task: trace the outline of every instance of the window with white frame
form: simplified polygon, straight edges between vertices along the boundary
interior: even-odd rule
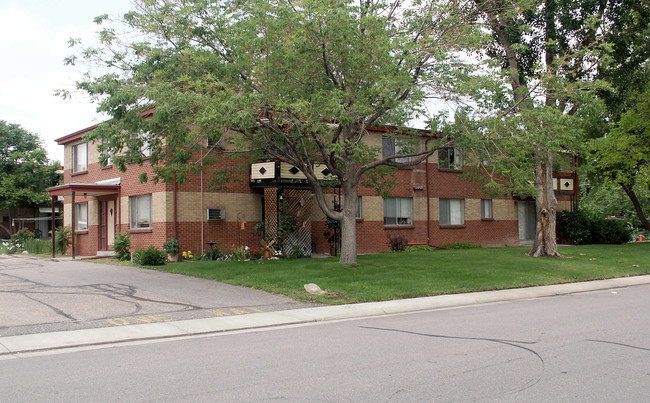
[[[441,148],[438,152],[439,169],[461,170],[463,166],[462,155],[461,151],[457,148],[451,147],[446,148]]]
[[[385,137],[385,135],[382,139],[382,158],[386,158],[391,156],[411,153],[408,151],[409,145],[406,141],[390,137]],[[410,162],[412,157],[404,157],[402,158],[395,158],[393,161],[400,163],[405,162]]]
[[[440,199],[439,205],[440,207],[440,225],[464,225],[464,199]]]
[[[384,198],[384,225],[413,225],[413,198],[390,197]]]
[[[493,219],[492,200],[490,199],[482,199],[481,202],[481,218],[484,219]]]
[[[361,219],[362,217],[362,197],[360,196],[357,197],[356,205],[355,216],[357,219]]]
[[[101,165],[104,167],[110,166],[113,165],[113,160],[114,154],[113,152],[109,150],[106,150],[102,152],[106,157],[105,162]],[[107,144],[104,144],[105,147],[107,147]]]
[[[130,228],[138,229],[139,228],[152,228],[152,222],[151,216],[152,206],[152,198],[150,193],[146,195],[134,196],[129,197],[130,207]]]
[[[149,132],[144,131],[140,131],[138,135],[137,134],[138,139],[135,139],[142,141],[142,144],[140,148],[140,151],[144,157],[145,158],[146,158],[150,157],[152,153],[151,144],[150,140],[149,139],[151,136]]]
[[[75,223],[74,223],[76,231],[88,231],[88,205],[87,201],[82,203],[75,203],[74,207],[75,209]]]
[[[150,143],[148,140],[144,140],[144,142],[141,148],[141,151],[145,158],[150,157],[152,153],[152,151]]]
[[[87,157],[87,143],[83,143],[72,146],[72,173],[87,171],[88,166]]]

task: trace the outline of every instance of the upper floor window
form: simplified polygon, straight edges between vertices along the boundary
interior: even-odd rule
[[[105,161],[102,163],[100,158],[100,162],[102,167],[105,167],[113,165],[113,160],[114,154],[113,152],[109,150],[105,150],[103,153],[106,157]]]
[[[382,139],[382,158],[386,158],[391,156],[411,153],[407,150],[409,145],[406,141],[390,137],[385,137],[385,135]],[[401,158],[396,158],[392,160],[398,163],[409,162],[411,161],[411,157],[405,157]]]
[[[75,203],[74,207],[75,209],[75,220],[74,225],[76,231],[88,231],[88,205],[87,201],[82,203]]]
[[[451,147],[446,148],[441,148],[438,152],[439,169],[461,170],[463,166],[462,155],[461,151],[457,148]]]
[[[384,199],[384,225],[413,225],[413,209],[412,205],[413,199],[411,198],[388,197]]]
[[[133,196],[129,197],[130,207],[130,228],[152,228],[152,223],[151,214],[152,208],[151,204],[152,200],[151,194],[145,194],[147,195]]]
[[[88,167],[87,156],[87,143],[83,143],[72,146],[72,172],[74,173],[78,172],[87,171]]]
[[[148,140],[144,140],[144,142],[140,150],[144,156],[146,158],[150,157],[152,153],[152,151],[150,143]]]
[[[440,199],[440,225],[464,225],[464,199]]]

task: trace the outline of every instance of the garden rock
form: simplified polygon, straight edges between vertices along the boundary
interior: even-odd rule
[[[322,290],[319,286],[313,283],[309,283],[304,285],[304,289],[310,294],[317,295],[322,295],[326,293],[326,292]]]

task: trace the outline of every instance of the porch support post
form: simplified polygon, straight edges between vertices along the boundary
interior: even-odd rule
[[[75,193],[73,190],[72,195],[72,206],[71,204],[72,210],[71,216],[72,222],[72,228],[71,235],[72,233],[71,246],[71,254],[73,261],[75,258]]]
[[[52,196],[51,213],[51,228],[52,250],[52,259],[56,258],[55,257],[55,202],[58,198],[56,196]]]

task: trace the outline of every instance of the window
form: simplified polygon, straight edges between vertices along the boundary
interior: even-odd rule
[[[384,225],[413,225],[413,219],[412,198],[399,198],[389,197],[384,199]]]
[[[146,158],[150,157],[152,153],[151,146],[148,140],[144,140],[144,142],[140,150],[144,156]]]
[[[74,173],[78,172],[87,171],[87,143],[82,143],[72,147],[72,160],[73,158],[72,165],[73,163],[72,172]]]
[[[75,209],[75,223],[74,223],[76,231],[88,231],[88,202],[82,203],[75,203],[74,207]]]
[[[451,147],[447,148],[443,148],[438,151],[439,169],[461,170],[463,165],[461,150]]]
[[[492,200],[490,199],[485,199],[481,200],[481,218],[484,219],[493,219],[492,206]]]
[[[398,139],[389,137],[382,137],[382,158],[386,158],[392,156],[402,154],[407,154],[411,152],[408,149],[408,143],[403,140]],[[406,157],[402,158],[395,158],[394,161],[399,163],[411,161],[411,157]]]
[[[362,217],[362,200],[361,196],[359,196],[357,197],[356,206],[356,211],[355,216],[357,219],[361,219]]]
[[[440,199],[440,225],[464,225],[464,199]]]
[[[130,205],[130,228],[152,228],[151,211],[151,204],[152,198],[150,193],[149,195],[133,196],[129,197]]]
[[[147,158],[151,156],[152,152],[151,143],[149,139],[152,135],[148,132],[142,131],[136,136],[139,138],[135,140],[141,140],[142,144],[140,148],[140,152],[143,154],[144,158]]]
[[[113,165],[113,160],[114,154],[112,151],[104,149],[103,153],[106,157],[105,163],[101,165],[103,166],[101,167],[105,167]],[[109,146],[105,142],[104,146],[107,147]]]

